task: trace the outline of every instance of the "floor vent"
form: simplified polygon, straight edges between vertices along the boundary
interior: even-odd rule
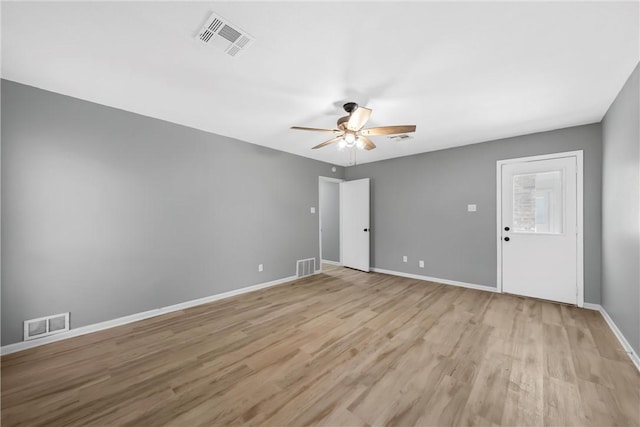
[[[297,277],[302,277],[309,276],[315,273],[315,258],[308,258],[310,259],[298,260],[297,263]]]
[[[197,34],[196,39],[200,42],[207,45],[213,46],[223,51],[230,56],[236,56],[253,44],[255,40],[252,36],[234,24],[214,13],[208,19]]]
[[[24,321],[24,340],[26,341],[51,335],[69,330],[69,312]]]

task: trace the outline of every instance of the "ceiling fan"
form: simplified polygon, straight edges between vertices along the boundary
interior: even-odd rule
[[[364,126],[371,114],[372,110],[367,108],[358,106],[356,102],[348,102],[343,105],[343,109],[349,114],[338,119],[337,124],[337,129],[328,129],[293,126],[290,129],[331,133],[338,135],[333,138],[311,148],[316,149],[324,147],[337,142],[339,149],[354,147],[363,150],[371,150],[377,147],[367,136],[402,134],[413,132],[417,129],[415,125],[408,125],[386,126],[363,129]]]

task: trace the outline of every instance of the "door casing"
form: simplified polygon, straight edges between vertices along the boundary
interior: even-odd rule
[[[583,211],[584,207],[583,194],[583,150],[565,152],[501,160],[497,161],[496,166],[496,196],[497,194],[496,227],[497,259],[497,292],[503,293],[502,268],[503,264],[502,253],[502,166],[508,164],[572,157],[576,157],[576,193],[577,205],[576,210],[577,242],[576,246],[577,256],[577,269],[576,273],[577,285],[577,307],[584,307],[584,255],[583,224]]]
[[[322,272],[322,207],[320,204],[320,189],[322,181],[336,183],[338,186],[339,195],[341,191],[339,183],[344,182],[344,179],[332,178],[331,177],[319,176],[318,189],[318,220],[319,242],[319,262],[320,266],[317,270]],[[340,224],[339,241],[340,252],[339,255],[340,259],[337,265],[342,265],[342,199],[340,194],[339,199],[339,211],[340,209],[339,220]]]

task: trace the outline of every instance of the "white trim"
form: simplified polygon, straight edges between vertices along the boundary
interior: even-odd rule
[[[243,294],[278,285],[296,280],[297,276],[292,276],[238,289],[160,308],[134,314],[98,323],[71,329],[67,332],[49,336],[40,339],[20,342],[3,346],[0,349],[0,354],[4,355],[79,336],[115,327],[173,312],[219,300]],[[320,273],[317,270],[315,274]]]
[[[320,182],[323,181],[337,183],[339,192],[339,234],[339,240],[340,254],[339,252],[340,262],[336,265],[341,265],[342,255],[342,217],[341,213],[342,207],[342,200],[341,193],[342,189],[339,184],[345,181],[344,179],[334,178],[322,176],[319,176],[318,187],[318,220],[319,242],[319,260],[322,256],[322,212],[320,200]],[[316,273],[322,272],[322,259],[319,268]]]
[[[324,263],[331,265],[342,266],[342,263],[334,261],[328,260],[321,260],[321,264]]]
[[[483,285],[467,283],[463,282],[420,275],[395,271],[388,270],[379,268],[371,268],[371,271],[378,273],[380,273],[402,277],[415,279],[420,280],[461,287],[484,291],[493,292],[497,292],[496,288],[487,285]]]
[[[343,256],[343,229],[344,231],[343,222],[343,187],[342,183],[339,183],[339,227],[340,227],[339,234],[340,247],[339,248],[339,257],[341,265],[342,265],[344,257]]]
[[[577,151],[562,152],[552,153],[540,155],[506,159],[496,161],[499,163],[504,164],[526,162],[530,162],[544,160],[548,160],[560,158],[571,157],[575,157],[582,156],[584,150],[575,150]]]
[[[635,367],[640,371],[640,359],[634,350],[606,311],[600,304],[584,303],[584,309],[599,311],[607,324],[620,343],[624,350],[628,355]],[[499,291],[495,288],[488,286],[455,281],[419,275],[376,268],[372,268],[371,271],[390,275],[428,281],[478,290],[498,293]]]
[[[502,206],[502,165],[501,161],[496,161],[496,199],[497,203],[496,210],[496,221],[497,239],[496,243],[497,253],[497,264],[496,287],[496,292],[501,293],[503,292],[502,279]]]
[[[602,306],[599,304],[584,303],[584,308],[599,311],[607,324],[615,336],[616,337],[636,368],[640,371],[640,359],[637,354],[633,348],[626,339],[613,320]]]
[[[584,214],[584,197],[583,150],[564,152],[517,158],[498,160],[496,163],[496,196],[497,203],[496,208],[497,252],[497,292],[503,293],[502,265],[502,166],[509,164],[572,157],[576,157],[576,187],[577,215],[576,220],[577,240],[576,244],[577,260],[576,282],[577,289],[576,302],[578,307],[584,307],[584,224],[583,220]]]
[[[583,162],[583,150],[575,151],[576,159],[577,213],[577,221],[576,225],[577,229],[577,240],[576,244],[577,258],[577,277],[577,307],[584,307],[584,224],[583,220],[584,216],[584,185]]]

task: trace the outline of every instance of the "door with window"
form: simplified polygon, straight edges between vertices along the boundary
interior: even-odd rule
[[[500,226],[501,274],[503,292],[572,304],[578,304],[579,285],[578,280],[578,199],[577,156],[568,156],[555,158],[526,161],[506,162],[501,165],[501,222]]]

